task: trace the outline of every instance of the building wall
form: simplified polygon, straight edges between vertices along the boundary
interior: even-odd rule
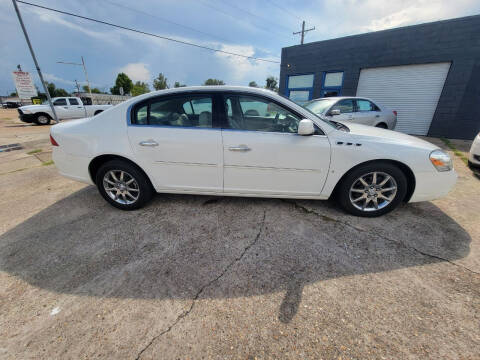
[[[280,77],[280,92],[285,95],[286,81],[288,75],[311,73],[315,75],[314,81],[313,98],[320,97],[322,74],[326,71],[344,71],[343,96],[355,96],[361,68],[366,68],[401,65],[447,62],[452,62],[438,105],[429,130],[429,135],[463,139],[472,139],[480,130],[480,15],[406,27],[323,41],[283,48],[282,53]]]

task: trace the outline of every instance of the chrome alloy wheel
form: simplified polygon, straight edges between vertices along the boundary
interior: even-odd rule
[[[116,202],[122,204],[128,205],[134,203],[138,200],[140,193],[139,185],[138,184],[134,177],[125,171],[121,170],[111,170],[104,174],[103,182],[103,186],[108,196]]]
[[[356,208],[362,211],[375,211],[383,208],[389,205],[395,198],[397,191],[397,184],[394,178],[386,173],[382,172],[371,172],[357,178],[353,183],[349,192],[350,203]]]
[[[37,117],[37,122],[42,125],[47,125],[49,123],[49,119],[48,117],[44,115],[41,115]]]

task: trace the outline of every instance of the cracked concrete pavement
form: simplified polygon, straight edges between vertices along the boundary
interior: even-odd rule
[[[405,205],[384,217],[373,219],[356,218],[342,213],[332,202],[172,195],[159,195],[144,209],[133,212],[121,212],[109,206],[92,186],[86,186],[58,176],[54,166],[33,167],[0,176],[2,226],[0,230],[0,359],[104,358],[133,359],[271,359],[275,358],[348,359],[477,359],[480,352],[480,194],[480,181],[455,157],[455,165],[460,176],[457,186],[446,198],[431,202]],[[13,152],[0,158],[5,161],[14,156]]]

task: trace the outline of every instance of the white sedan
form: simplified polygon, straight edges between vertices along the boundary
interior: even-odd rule
[[[431,143],[401,133],[355,124],[335,124],[323,119],[288,99],[267,90],[246,87],[211,86],[177,88],[149,93],[136,97],[107,110],[95,117],[61,123],[50,128],[54,161],[61,174],[70,178],[97,186],[101,195],[113,206],[126,210],[141,208],[156,193],[171,193],[311,199],[327,199],[333,195],[345,210],[354,215],[372,217],[387,213],[402,203],[430,200],[446,195],[454,185],[457,177],[449,155]]]
[[[377,103],[370,99],[358,97],[327,97],[309,101],[302,105],[316,114],[333,121],[348,122],[353,122],[359,124],[368,125],[387,129],[394,130],[397,122],[397,111],[389,109]]]
[[[468,164],[471,169],[476,173],[480,174],[480,132],[475,138],[473,142],[472,143],[471,148],[469,152]]]

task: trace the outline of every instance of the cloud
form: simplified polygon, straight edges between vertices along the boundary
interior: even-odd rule
[[[64,79],[53,74],[47,73],[43,73],[43,76],[46,82],[47,81],[57,83],[57,82],[60,83],[68,85],[75,85],[75,82],[73,81]]]
[[[144,63],[138,62],[140,63],[130,63],[119,69],[119,72],[123,72],[129,76],[134,82],[139,81],[145,82],[149,82],[151,78],[151,75],[149,69],[148,69],[146,64]]]
[[[266,78],[266,74],[278,74],[279,70],[279,64],[253,60],[223,53],[215,53],[216,57],[222,61],[229,71],[229,76],[235,83],[243,82],[243,83],[263,77]],[[251,57],[256,56],[255,48],[253,46],[245,45],[239,45],[219,44],[219,48],[223,51],[236,53]],[[275,60],[279,60],[274,58],[269,57],[264,59]]]
[[[114,44],[118,41],[117,37],[112,36],[114,32],[110,31],[94,31],[86,28],[71,21],[68,21],[61,15],[44,10],[35,8],[29,8],[28,10],[36,15],[38,19],[42,21],[50,24],[54,24],[61,25],[70,29],[78,31],[93,38],[109,42]]]

